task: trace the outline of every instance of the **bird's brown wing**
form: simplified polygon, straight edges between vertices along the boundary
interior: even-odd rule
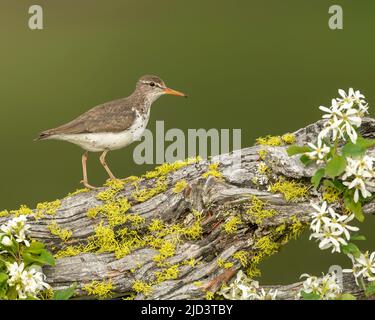
[[[36,140],[44,139],[54,135],[61,134],[99,133],[102,132],[120,132],[130,128],[136,117],[136,113],[127,102],[126,98],[103,104],[93,108],[70,122],[58,127],[42,132]]]

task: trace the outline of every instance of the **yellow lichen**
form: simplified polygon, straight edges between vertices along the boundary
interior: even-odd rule
[[[207,300],[213,300],[214,298],[214,293],[210,291],[206,291],[205,298]]]
[[[161,246],[159,250],[159,254],[153,257],[153,259],[154,261],[159,262],[164,260],[168,258],[173,256],[175,252],[176,246],[175,244],[170,241],[166,240]]]
[[[8,216],[11,214],[6,210],[2,210],[4,211],[0,211],[0,217],[3,217]]]
[[[82,289],[88,293],[90,295],[94,295],[101,299],[109,298],[112,295],[113,285],[111,280],[107,281],[97,281],[95,280],[90,283],[84,285]]]
[[[192,258],[185,260],[181,263],[184,265],[188,265],[192,267],[195,267],[197,263],[196,259],[195,258]]]
[[[280,136],[274,136],[268,135],[264,137],[260,137],[256,139],[256,143],[259,145],[272,146],[280,146],[284,143],[283,142]]]
[[[288,133],[284,134],[281,138],[286,144],[294,144],[296,142],[296,138],[294,134],[290,133]]]
[[[87,188],[80,188],[82,189],[77,189],[76,191],[69,193],[68,194],[66,197],[70,197],[83,193],[85,193],[91,191]]]
[[[179,269],[177,264],[175,265],[173,265],[170,267],[161,272],[157,272],[155,273],[156,279],[156,283],[160,283],[164,281],[173,279],[177,279],[179,274]]]
[[[56,221],[53,221],[52,223],[48,225],[48,228],[52,234],[59,237],[64,242],[71,238],[73,232],[66,228],[64,229],[59,226]]]
[[[270,168],[263,162],[260,162],[258,166],[258,171],[259,173],[264,175],[269,173],[270,172]]]
[[[153,219],[148,227],[149,231],[159,231],[163,229],[164,225],[163,221],[159,219]]]
[[[233,258],[239,261],[243,267],[246,267],[248,264],[248,255],[246,251],[241,250],[241,251],[236,252],[233,256]]]
[[[228,262],[221,258],[218,258],[217,260],[217,264],[220,268],[229,269],[234,266],[233,262]]]
[[[235,233],[236,233],[238,229],[238,226],[242,223],[241,219],[237,216],[232,216],[232,217],[228,219],[224,225],[224,228],[225,232],[230,233],[228,234]]]
[[[260,149],[258,152],[259,157],[261,160],[265,160],[266,158],[266,156],[268,152],[266,149]]]
[[[280,246],[281,245],[271,240],[272,239],[268,236],[264,236],[257,240],[255,247],[256,248],[261,251],[263,257],[264,256],[268,256],[274,253],[276,253]]]
[[[18,216],[23,215],[30,215],[34,213],[32,209],[31,209],[25,205],[21,205],[19,209],[17,210],[11,210],[10,213],[12,215]]]
[[[278,181],[270,186],[270,191],[273,193],[282,193],[287,201],[296,202],[297,202],[304,199],[308,196],[308,188],[303,184],[298,182],[292,181],[288,181],[283,179],[279,179]]]
[[[325,186],[324,188],[323,195],[323,200],[328,202],[329,203],[334,203],[338,202],[341,198],[342,192],[341,192],[335,188],[329,186]]]
[[[135,280],[132,286],[132,288],[135,292],[144,294],[146,296],[150,294],[152,289],[151,285],[150,285],[145,282],[140,280]]]
[[[295,143],[296,139],[295,135],[290,133],[287,133],[282,136],[273,136],[269,135],[264,137],[260,137],[256,139],[256,143],[259,145],[272,146],[281,146],[287,144],[291,144]]]
[[[202,175],[204,178],[209,178],[207,177],[212,176],[218,178],[222,178],[222,174],[221,173],[218,169],[219,165],[219,163],[212,163],[214,164],[210,164],[208,168],[208,171],[206,172]]]
[[[179,193],[186,189],[186,188],[188,185],[187,181],[184,179],[182,180],[181,180],[177,182],[176,183],[172,191],[175,193]]]
[[[202,160],[199,156],[198,157],[192,158],[187,159],[183,161],[180,160],[173,163],[165,163],[157,167],[153,170],[145,173],[142,177],[149,179],[157,178],[163,176],[164,176],[171,172],[176,171],[191,164],[197,163],[198,162]]]
[[[46,214],[49,215],[55,215],[56,211],[57,211],[61,204],[61,201],[59,200],[55,200],[55,201],[39,203],[37,204],[35,216],[37,218],[39,218]]]
[[[144,202],[163,192],[167,191],[167,184],[165,180],[165,177],[161,176],[155,181],[155,185],[151,188],[147,188],[139,189],[138,185],[135,185],[136,189],[131,195],[133,199],[139,202]]]
[[[246,213],[255,218],[255,223],[259,225],[263,222],[263,220],[271,217],[277,214],[277,211],[272,209],[266,209],[263,207],[267,204],[255,196],[252,196],[251,200],[251,204],[248,208],[246,212]]]

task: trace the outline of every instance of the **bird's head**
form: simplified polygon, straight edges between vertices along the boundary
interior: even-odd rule
[[[161,96],[166,94],[187,97],[187,95],[181,92],[172,89],[167,87],[162,79],[157,76],[153,75],[145,75],[140,78],[137,83],[136,87],[137,91],[142,92],[150,101],[154,101]]]

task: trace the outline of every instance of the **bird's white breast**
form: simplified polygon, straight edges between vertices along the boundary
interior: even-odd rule
[[[55,135],[50,137],[50,139],[63,140],[75,144],[88,151],[93,152],[101,152],[105,150],[115,150],[123,148],[127,146],[133,142],[140,139],[147,125],[149,118],[149,111],[147,115],[141,116],[137,113],[135,120],[131,127],[124,131],[120,132],[113,133],[109,132],[97,133],[68,134]]]

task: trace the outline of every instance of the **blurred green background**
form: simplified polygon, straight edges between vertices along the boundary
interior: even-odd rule
[[[37,1],[43,7],[45,30],[32,32],[28,27],[28,9],[35,1],[17,0],[2,0],[0,4],[0,35],[1,39],[0,70],[1,208],[15,208],[22,204],[34,206],[37,202],[59,198],[78,188],[81,177],[81,149],[68,143],[53,141],[34,143],[33,139],[41,131],[65,123],[95,105],[128,95],[133,89],[136,80],[143,74],[152,73],[160,75],[170,87],[189,93],[189,100],[163,96],[153,107],[149,128],[153,131],[156,120],[164,120],[166,129],[175,128],[242,128],[242,146],[251,146],[257,136],[282,133],[295,130],[317,120],[320,116],[319,105],[327,105],[340,88],[354,87],[362,90],[370,103],[375,101],[374,78],[375,45],[373,39],[375,1],[252,0],[232,1],[206,0],[175,1],[169,0],[91,0]],[[296,281],[301,273],[308,272],[318,275],[334,263],[348,266],[348,259],[319,250],[306,234],[298,241],[292,241],[281,252],[262,263],[262,283],[286,283]],[[139,175],[150,166],[136,166],[132,160],[133,146],[111,153],[108,160],[113,171],[120,176]],[[328,28],[328,7],[334,4],[342,4],[344,12],[344,30],[333,31]],[[100,184],[107,178],[94,155],[89,162],[90,183]],[[374,220],[369,217],[362,229],[369,239],[363,245],[364,249],[375,249]]]

